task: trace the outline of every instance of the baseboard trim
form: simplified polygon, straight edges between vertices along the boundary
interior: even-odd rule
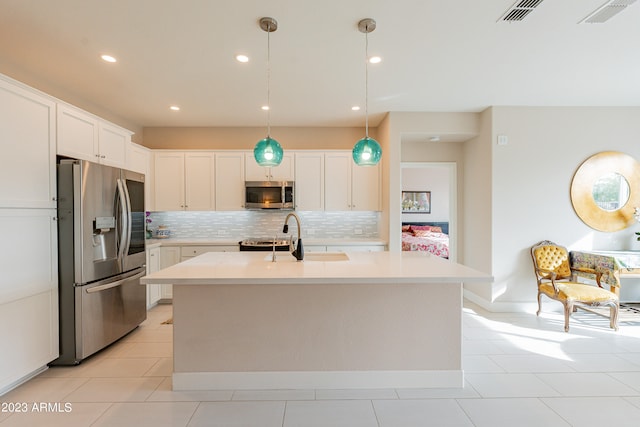
[[[173,390],[266,390],[289,389],[365,389],[388,388],[462,388],[464,384],[464,375],[462,370],[432,371],[346,371],[272,372],[205,372],[173,373]]]
[[[466,289],[463,289],[463,297],[468,300],[478,305],[484,309],[491,312],[514,312],[535,313],[537,310],[537,302],[493,302],[489,301]]]

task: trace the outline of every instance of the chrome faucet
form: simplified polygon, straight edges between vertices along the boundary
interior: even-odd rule
[[[292,212],[287,215],[283,229],[283,233],[288,233],[288,221],[290,217],[294,217],[297,223],[297,231],[298,235],[297,246],[294,250],[292,235],[290,239],[290,249],[291,253],[298,261],[302,261],[304,257],[304,252],[301,235],[301,222],[299,216],[294,212]]]

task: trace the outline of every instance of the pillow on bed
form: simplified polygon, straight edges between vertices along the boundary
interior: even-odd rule
[[[419,237],[428,237],[432,236],[434,232],[433,231],[425,230],[414,230],[413,232],[414,236]]]
[[[440,226],[420,225],[411,225],[411,230],[416,234],[415,232],[418,231],[443,232]]]

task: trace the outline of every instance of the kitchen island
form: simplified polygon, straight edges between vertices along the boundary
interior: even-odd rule
[[[366,252],[306,254],[304,262],[297,262],[287,253],[279,253],[276,262],[272,262],[272,254],[267,252],[213,253],[204,254],[144,277],[142,283],[173,284],[174,340],[173,389],[178,390],[249,389],[452,387],[463,387],[462,353],[462,283],[467,282],[492,282],[491,276],[464,266],[421,252]]]

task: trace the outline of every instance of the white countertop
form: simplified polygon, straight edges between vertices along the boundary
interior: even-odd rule
[[[492,282],[493,278],[489,275],[462,265],[422,252],[347,252],[348,261],[316,261],[306,260],[302,262],[288,261],[270,262],[271,252],[209,252],[141,278],[141,283],[158,284],[189,285],[240,284],[303,284],[326,283],[337,284],[410,283],[450,283],[473,282]],[[287,252],[279,256],[290,256]]]

